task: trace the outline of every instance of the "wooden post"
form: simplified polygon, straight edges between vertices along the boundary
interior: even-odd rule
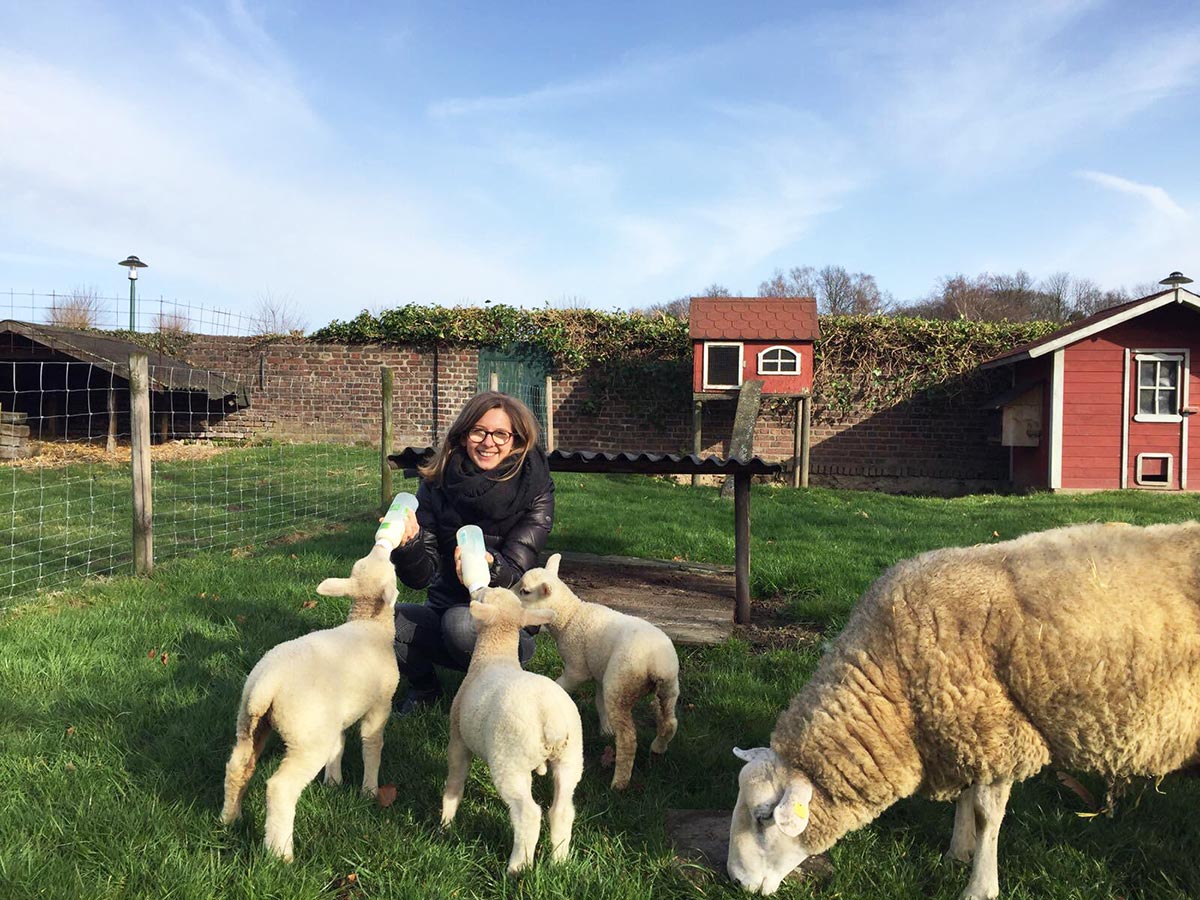
[[[489,376],[489,390],[494,391],[499,391],[499,381],[498,372],[492,371]]]
[[[135,575],[149,575],[153,569],[153,529],[150,437],[151,433],[150,404],[147,353],[138,352],[129,355],[129,377],[131,424],[131,454],[133,521],[133,554]]]
[[[692,431],[693,429],[693,454],[698,458],[703,450],[702,431],[702,419],[703,401],[694,399],[693,404]],[[691,486],[696,487],[699,483],[699,473],[693,473],[691,477]]]
[[[746,381],[740,386],[729,451],[729,458],[747,462],[753,455],[753,436],[761,401],[762,390],[764,382],[760,378]],[[728,500],[732,492],[732,479],[727,476],[719,494],[723,498]]]
[[[108,427],[106,445],[106,452],[110,454],[115,453],[117,442],[117,415],[116,392],[111,383],[107,393]]]
[[[794,432],[791,485],[794,489],[800,487],[801,477],[801,462],[802,440],[801,436],[802,426],[802,408],[804,400],[802,396],[796,396],[794,407]]]
[[[544,391],[545,411],[546,435],[545,448],[548,453],[553,451],[555,447],[554,425],[553,414],[553,377],[546,374]]]
[[[747,625],[750,621],[750,495],[751,476],[748,472],[738,471],[734,476],[735,556],[735,623]]]
[[[800,487],[809,487],[810,453],[811,439],[810,435],[811,413],[813,400],[811,394],[805,394],[802,401],[803,413],[801,434],[800,467]]]
[[[159,425],[160,444],[165,444],[169,439],[169,424],[170,418],[168,413],[164,411],[160,411],[158,415]]]
[[[387,366],[381,366],[381,423],[381,494],[380,515],[385,514],[393,497],[392,469],[388,457],[393,445],[393,412],[394,378],[392,369]]]

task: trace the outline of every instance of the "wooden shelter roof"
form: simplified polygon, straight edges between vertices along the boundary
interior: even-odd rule
[[[812,298],[794,298],[730,297],[708,298],[691,298],[689,312],[689,335],[692,340],[738,339],[794,341],[815,341],[819,332],[816,301]]]

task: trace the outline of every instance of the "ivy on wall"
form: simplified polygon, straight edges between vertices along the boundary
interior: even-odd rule
[[[514,343],[527,343],[548,354],[556,371],[587,374],[597,405],[621,400],[654,412],[691,408],[691,350],[687,322],[671,317],[577,309],[522,309],[500,304],[468,308],[450,308],[409,304],[374,315],[365,311],[349,322],[334,321],[308,337],[311,342],[359,344],[372,343],[498,347]],[[1047,335],[1059,326],[1046,322],[1005,322],[951,321],[889,316],[822,316],[815,351],[814,395],[827,411],[836,414],[887,407],[919,395],[950,397],[967,389],[980,362]]]

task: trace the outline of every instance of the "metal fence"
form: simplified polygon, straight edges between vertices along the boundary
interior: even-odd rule
[[[89,289],[78,289],[68,292],[19,292],[11,290],[0,294],[0,318],[33,323],[112,330],[130,330],[144,332],[176,332],[211,335],[248,335],[278,330],[262,316],[230,311],[204,305],[157,297],[135,297],[132,305],[129,297],[106,296]]]
[[[0,361],[0,515],[9,523],[10,541],[0,549],[0,602],[68,586],[87,576],[132,570],[135,523],[130,375],[128,366],[45,359]],[[148,366],[150,459],[154,560],[163,560],[197,550],[244,547],[336,522],[374,515],[379,499],[379,448],[322,442],[317,434],[309,442],[248,437],[251,429],[239,430],[238,417],[252,414],[238,398],[241,385],[227,375]],[[297,379],[272,386],[304,404],[311,385],[313,403],[322,402],[311,380]]]

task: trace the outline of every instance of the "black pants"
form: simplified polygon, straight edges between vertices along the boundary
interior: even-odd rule
[[[432,690],[439,686],[433,666],[437,665],[462,671],[467,670],[477,635],[475,624],[466,605],[437,609],[415,604],[398,604],[395,609],[395,651],[400,672],[408,681],[410,688],[417,690]],[[527,665],[535,650],[534,637],[523,630],[519,634],[518,658],[522,667]]]

